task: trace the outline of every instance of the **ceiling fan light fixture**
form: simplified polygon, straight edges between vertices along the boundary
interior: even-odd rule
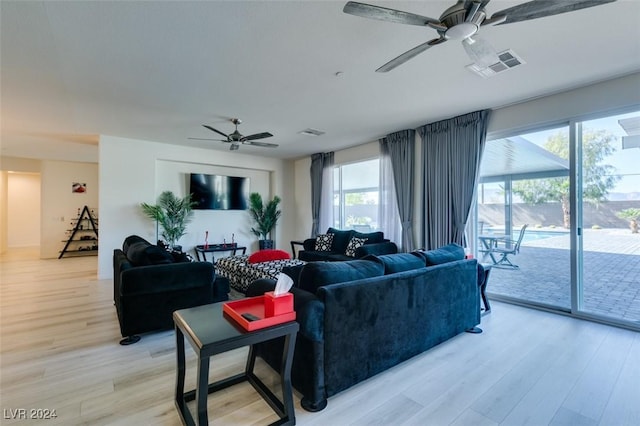
[[[499,61],[498,55],[490,43],[483,39],[478,37],[474,38],[468,37],[462,40],[462,44],[466,52],[473,62],[484,68],[491,66]]]
[[[230,151],[234,151],[239,149],[239,144],[237,143],[232,143],[230,146]]]

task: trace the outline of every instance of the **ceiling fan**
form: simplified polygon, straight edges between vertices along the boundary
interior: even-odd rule
[[[565,0],[561,1],[543,0],[533,0],[496,12],[489,19],[485,9],[490,0],[458,0],[456,4],[444,11],[439,19],[431,18],[407,12],[351,1],[347,2],[343,9],[344,13],[366,18],[411,25],[426,26],[436,30],[439,36],[420,45],[404,53],[388,62],[376,70],[376,72],[388,72],[430,48],[451,39],[461,41],[467,53],[475,63],[483,67],[487,67],[498,62],[498,55],[489,44],[475,35],[481,26],[507,24],[575,11],[616,1],[617,0]]]
[[[273,148],[278,146],[277,144],[255,141],[258,139],[262,139],[274,136],[268,132],[259,133],[246,136],[242,135],[238,130],[238,125],[242,123],[242,120],[235,118],[229,119],[235,126],[235,132],[228,134],[228,135],[208,125],[203,124],[204,127],[224,137],[225,139],[190,138],[188,139],[197,140],[206,140],[219,141],[231,144],[230,149],[231,151],[238,150],[241,144],[248,145]]]

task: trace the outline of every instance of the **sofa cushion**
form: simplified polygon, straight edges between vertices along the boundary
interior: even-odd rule
[[[143,242],[147,244],[147,245],[151,245],[151,243],[150,243],[141,237],[137,235],[131,235],[129,236],[124,239],[122,249],[126,257],[128,254],[129,248],[134,244],[136,243]]]
[[[326,234],[334,234],[332,247],[331,251],[339,253],[345,253],[349,242],[354,232],[353,230],[341,230],[333,228],[329,228]]]
[[[174,262],[172,255],[158,246],[152,245],[145,241],[141,241],[129,245],[127,255],[127,257],[134,266],[144,266],[164,264],[169,264]]]
[[[349,242],[345,251],[346,256],[355,257],[355,255],[356,249],[364,245],[367,240],[366,238],[362,238],[352,237]]]
[[[331,251],[331,249],[334,237],[334,234],[328,233],[330,234],[320,234],[316,236],[315,243],[315,248],[314,246],[315,251],[320,251],[327,252]]]
[[[304,265],[300,273],[298,287],[315,294],[316,290],[320,287],[331,284],[345,282],[384,275],[384,267],[381,263],[364,260],[352,260],[343,262],[314,262]]]
[[[290,255],[286,251],[275,249],[267,249],[265,250],[261,250],[250,255],[247,261],[251,264],[259,263],[268,261],[279,260],[283,260],[290,259]]]
[[[354,230],[353,236],[359,238],[366,238],[367,240],[365,244],[375,244],[380,243],[384,241],[384,233],[380,231],[367,233],[362,233],[355,231]]]
[[[441,247],[437,249],[433,250],[425,251],[420,251],[424,257],[426,262],[426,266],[436,265],[450,262],[464,259],[465,255],[464,250],[460,245],[453,243]]]
[[[395,253],[397,254],[379,255],[369,255],[362,259],[365,260],[374,260],[380,262],[384,265],[384,274],[386,275],[425,267],[425,263],[422,258],[409,253]]]

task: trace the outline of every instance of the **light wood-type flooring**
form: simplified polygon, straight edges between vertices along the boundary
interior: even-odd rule
[[[297,423],[305,425],[640,425],[640,333],[495,302],[491,313],[482,318],[483,334],[462,334],[433,349],[329,399],[328,407],[320,413],[307,413],[299,405],[299,395],[295,394]],[[38,260],[36,250],[14,250],[0,257],[1,279],[1,424],[84,425],[180,425],[174,404],[175,346],[173,331],[146,334],[138,344],[122,347],[112,297],[112,280],[96,280],[96,257]],[[210,425],[264,425],[276,420],[276,416],[246,382],[209,397]],[[212,358],[211,381],[242,370],[247,350],[241,349]],[[55,410],[56,419],[20,421],[12,418],[24,408],[26,415],[47,413],[29,410]],[[195,355],[187,348],[187,388],[195,386]],[[269,368],[260,363],[260,371],[267,381],[277,380]]]

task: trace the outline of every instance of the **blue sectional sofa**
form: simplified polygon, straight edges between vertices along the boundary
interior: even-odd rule
[[[453,245],[438,251],[390,254],[342,262],[315,262],[282,270],[294,278],[294,306],[300,326],[293,360],[292,377],[293,386],[302,393],[302,407],[309,411],[322,410],[331,396],[429,349],[466,330],[473,329],[480,321],[479,277],[485,276],[476,260],[465,260],[461,247]],[[257,353],[275,369],[279,370],[283,341],[279,340],[257,345]],[[247,295],[254,296],[273,289],[274,280],[258,280],[250,285]]]

